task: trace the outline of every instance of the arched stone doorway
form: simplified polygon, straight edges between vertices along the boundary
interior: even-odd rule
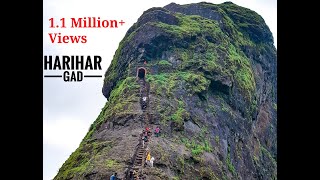
[[[137,69],[137,77],[141,79],[144,79],[146,74],[146,69],[142,67],[141,67]]]

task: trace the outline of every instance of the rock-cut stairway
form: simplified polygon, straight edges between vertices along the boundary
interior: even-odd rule
[[[145,162],[145,157],[146,159],[145,153],[146,155],[145,150],[146,148],[148,143],[146,142],[144,145],[144,147],[142,147],[142,142],[143,140],[141,139],[142,137],[142,133],[140,137],[140,142],[136,152],[137,152],[136,154],[134,163],[132,169],[133,170],[137,173],[134,174],[134,180],[138,180],[145,179],[141,177],[142,174],[141,170],[143,169]],[[140,178],[139,176],[140,174]]]
[[[139,137],[139,143],[134,156],[133,160],[133,164],[130,170],[136,172],[134,175],[134,180],[145,180],[147,176],[143,176],[143,169],[145,165],[146,153],[146,148],[148,147],[148,143],[150,140],[151,136],[152,135],[148,133],[148,142],[145,142],[143,147],[142,136],[143,138],[143,133],[141,133]],[[140,84],[140,100],[141,108],[143,113],[140,117],[146,126],[149,126],[149,116],[147,115],[148,101],[149,100],[143,101],[143,97],[148,97],[148,86],[146,86],[146,83],[144,79],[139,79],[138,83]],[[126,178],[129,179],[131,178]]]

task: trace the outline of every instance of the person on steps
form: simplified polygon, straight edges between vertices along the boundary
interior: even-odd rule
[[[149,127],[146,127],[146,129],[147,135],[151,135],[152,133]]]
[[[115,172],[110,178],[110,180],[117,180],[118,178],[117,177],[117,173]]]
[[[150,166],[153,167],[153,163],[155,159],[154,157],[151,157],[150,162]]]
[[[146,126],[145,130],[148,134],[150,132],[150,128]]]
[[[147,132],[144,132],[144,141],[147,142],[148,142],[148,136]]]
[[[146,160],[146,164],[150,165],[148,164],[150,164],[151,156],[150,151],[148,151],[147,154]]]
[[[147,97],[143,97],[142,100],[143,100],[142,104],[142,108],[145,109],[147,105],[146,101]]]
[[[130,180],[134,180],[134,173],[131,169],[129,173],[129,178]]]
[[[142,141],[142,148],[144,148],[145,141],[143,136]]]
[[[155,130],[155,136],[158,137],[159,137],[160,130],[161,129],[157,126]]]

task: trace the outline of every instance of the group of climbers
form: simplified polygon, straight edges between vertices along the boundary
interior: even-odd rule
[[[151,153],[148,147],[147,146],[146,153],[146,161],[145,165],[147,165],[151,167],[153,167],[153,165],[155,158],[151,156]],[[149,127],[146,126],[144,130],[143,131],[143,148],[144,146],[144,142],[148,142],[148,138],[152,133]],[[159,138],[160,130],[159,126],[157,126],[154,131],[155,136]]]
[[[143,146],[144,148],[144,143],[147,142],[148,142],[149,137],[152,133],[149,127],[145,127],[145,128],[142,132],[143,136],[142,134]],[[158,137],[159,137],[160,131],[160,130],[159,126],[157,126],[154,131],[155,136]]]

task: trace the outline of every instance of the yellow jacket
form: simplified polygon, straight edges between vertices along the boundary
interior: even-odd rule
[[[150,153],[147,154],[147,159],[145,160],[150,161],[151,157]]]

